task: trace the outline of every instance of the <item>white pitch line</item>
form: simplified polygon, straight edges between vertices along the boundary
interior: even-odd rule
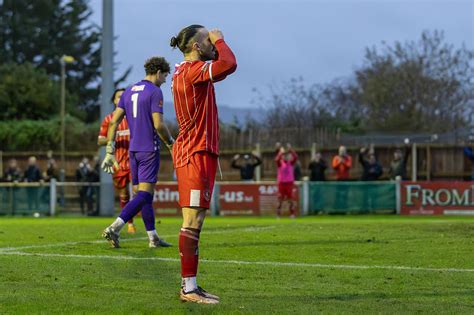
[[[106,243],[106,240],[96,240],[92,241],[80,241],[72,242],[54,243],[38,245],[29,245],[14,247],[6,247],[0,248],[0,252],[9,251],[15,251],[27,249],[43,248],[56,247],[71,246],[78,245],[95,244]],[[202,233],[204,236],[210,234],[224,234],[231,233],[235,231],[240,232],[252,232],[266,230],[275,228],[275,226],[263,226],[261,227],[250,227],[227,230],[204,232]],[[126,242],[142,240],[147,240],[147,237],[142,237],[138,238],[129,238],[121,239],[120,242]],[[170,235],[162,235],[159,237],[168,238],[177,237],[178,233]]]
[[[344,265],[332,264],[310,263],[284,262],[260,261],[219,260],[206,259],[200,259],[200,262],[222,264],[245,265],[257,265],[281,267],[307,267],[333,269],[354,269],[359,270],[376,269],[393,270],[416,271],[439,272],[474,272],[474,269],[446,268],[416,267],[405,266],[375,265]],[[175,258],[153,257],[114,256],[106,255],[87,255],[67,254],[45,253],[31,253],[23,252],[5,251],[0,253],[0,255],[26,256],[47,257],[68,258],[91,259],[133,260],[150,261],[180,262],[180,259]]]

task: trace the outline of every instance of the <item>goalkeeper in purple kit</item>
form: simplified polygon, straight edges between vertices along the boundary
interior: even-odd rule
[[[174,141],[163,119],[163,96],[160,87],[165,81],[170,69],[168,62],[163,57],[152,57],[144,65],[146,73],[144,80],[138,82],[125,90],[122,96],[110,122],[107,137],[106,155],[102,164],[104,171],[108,173],[113,173],[113,169],[119,167],[114,155],[114,142],[116,130],[122,119],[126,117],[130,132],[130,139],[129,154],[132,183],[137,193],[133,199],[123,208],[120,214],[112,224],[104,230],[102,236],[109,241],[112,246],[116,248],[120,247],[119,242],[119,233],[125,223],[141,211],[146,230],[149,237],[149,247],[167,247],[172,245],[159,238],[155,228],[155,217],[152,203],[160,162],[160,139],[171,150]]]

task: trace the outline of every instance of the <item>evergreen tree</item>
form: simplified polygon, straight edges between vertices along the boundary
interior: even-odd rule
[[[0,61],[22,64],[28,62],[39,68],[44,69],[51,79],[59,81],[60,67],[59,61],[62,55],[69,55],[74,57],[77,62],[67,65],[67,88],[69,93],[77,96],[77,108],[86,111],[85,117],[87,121],[97,120],[99,113],[100,74],[100,51],[101,31],[100,27],[88,21],[92,13],[87,0],[4,0],[0,5]],[[118,80],[124,80],[130,69]]]

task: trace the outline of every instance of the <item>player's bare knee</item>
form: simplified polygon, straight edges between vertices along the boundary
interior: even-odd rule
[[[199,208],[184,208],[182,209],[183,215],[183,223],[182,227],[185,228],[190,228],[201,229],[202,226],[204,221],[205,215],[207,209]]]

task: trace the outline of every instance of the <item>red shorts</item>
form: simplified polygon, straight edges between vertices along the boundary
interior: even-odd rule
[[[278,183],[278,188],[279,198],[285,199],[283,198],[292,199],[293,199],[293,192],[294,184],[292,183]]]
[[[218,161],[218,157],[215,155],[204,151],[200,151],[195,153],[190,157],[187,165],[176,169],[176,174],[178,183],[179,199],[179,203],[181,207],[196,207],[209,209],[214,185]]]
[[[113,174],[113,181],[115,189],[122,189],[128,186],[128,185],[131,181],[131,174],[130,170],[121,170]]]

